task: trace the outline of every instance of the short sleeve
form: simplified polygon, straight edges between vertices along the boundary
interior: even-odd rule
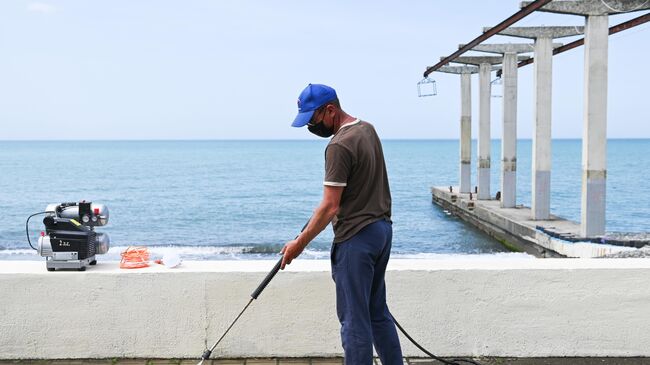
[[[350,151],[341,145],[335,144],[329,144],[325,153],[325,176],[323,184],[329,186],[334,186],[343,187],[347,186],[347,182],[351,172],[352,166],[352,156]]]

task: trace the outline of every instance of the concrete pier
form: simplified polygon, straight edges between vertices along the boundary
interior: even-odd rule
[[[609,34],[608,19],[609,14],[613,14],[650,9],[650,2],[645,0],[612,0],[607,2],[599,0],[578,0],[574,1],[553,1],[543,6],[539,11],[585,16],[585,58],[584,98],[582,169],[581,235],[588,238],[605,234],[606,188],[606,140],[607,110],[608,38]],[[526,1],[521,4],[522,8],[532,2]]]
[[[471,74],[478,72],[478,68],[469,66],[444,66],[436,71],[447,73],[459,74],[461,82],[460,88],[461,92],[460,139],[460,158],[459,181],[459,188],[461,193],[469,193],[471,190],[471,103]]]
[[[515,208],[502,208],[497,200],[483,201],[478,201],[468,194],[450,193],[448,187],[432,187],[432,201],[436,204],[493,237],[510,249],[527,252],[538,257],[566,257],[589,258],[598,257],[625,252],[636,252],[638,247],[650,243],[646,241],[628,245],[619,241],[618,245],[603,243],[599,240],[582,238],[580,232],[580,224],[555,216],[551,215],[548,220],[540,221],[532,220],[530,208],[522,206]]]
[[[499,57],[462,56],[455,59],[454,63],[460,63],[479,66],[479,109],[478,154],[477,179],[478,199],[485,200],[491,199],[490,174],[491,156],[490,158],[491,150],[490,113],[491,93],[490,76],[493,65],[500,64],[503,60]]]
[[[482,44],[474,47],[473,50],[494,53],[499,53],[503,55],[502,71],[503,87],[503,107],[502,130],[501,155],[501,207],[506,208],[511,208],[516,206],[516,180],[517,160],[516,156],[517,128],[517,67],[517,53],[525,53],[533,51],[532,45],[524,44]]]
[[[560,46],[559,42],[553,45],[553,39],[562,37],[573,36],[584,33],[584,27],[564,26],[544,27],[509,27],[498,34],[524,38],[534,39],[534,118],[532,162],[531,215],[533,220],[545,220],[550,218],[551,174],[551,153],[552,79],[552,65],[553,49]]]

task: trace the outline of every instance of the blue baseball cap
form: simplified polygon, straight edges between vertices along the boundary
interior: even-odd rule
[[[332,88],[328,86],[320,84],[309,84],[301,93],[298,99],[298,106],[299,112],[292,124],[293,127],[302,127],[309,123],[314,113],[314,111],[328,102],[337,98],[336,91]]]

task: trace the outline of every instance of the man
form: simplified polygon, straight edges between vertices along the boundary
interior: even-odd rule
[[[283,256],[282,269],[300,254],[308,244],[332,221],[335,236],[331,252],[332,276],[336,285],[337,314],[341,325],[341,336],[347,365],[372,365],[373,343],[383,365],[403,364],[401,348],[394,324],[386,303],[385,272],[390,254],[392,237],[391,208],[391,199],[381,143],[372,125],[349,115],[341,109],[335,90],[325,85],[310,84],[301,93],[298,100],[299,112],[291,126],[298,127],[308,126],[309,131],[323,138],[332,137],[325,151],[325,173],[323,198],[303,232],[294,240],[288,242],[282,250]]]

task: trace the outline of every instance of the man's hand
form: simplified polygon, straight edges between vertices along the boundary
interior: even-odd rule
[[[285,266],[291,263],[293,259],[294,259],[300,255],[305,248],[296,240],[288,241],[280,252],[283,254],[281,269],[284,270]]]
[[[338,211],[342,194],[344,187],[326,185],[324,188],[324,195],[322,201],[315,211],[308,223],[299,236],[295,239],[286,243],[281,252],[283,257],[280,269],[284,270],[285,266],[291,263],[293,259],[299,256],[307,245],[330,223]]]

